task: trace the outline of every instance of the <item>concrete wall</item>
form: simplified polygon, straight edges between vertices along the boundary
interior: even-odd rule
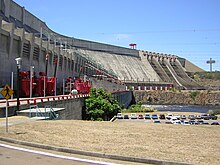
[[[65,43],[65,41],[68,45],[72,45],[78,48],[103,51],[113,52],[117,54],[122,54],[132,56],[138,56],[138,51],[136,50],[121,47],[95,42],[83,40],[65,36],[57,33],[52,30],[47,26],[45,22],[42,21],[38,18],[29,12],[27,10],[11,0],[0,0],[0,4],[3,4],[0,6],[4,6],[5,7],[0,7],[1,12],[4,13],[5,17],[4,19],[6,19],[9,21],[15,22],[17,26],[23,26],[27,31],[31,31],[36,33],[40,33],[41,30],[46,37],[50,37],[52,40],[56,40],[55,39],[59,42]],[[47,35],[50,34],[50,36]]]
[[[107,70],[112,70],[117,75],[118,79],[122,81],[135,80],[135,81],[139,80],[139,81],[144,79],[153,81],[151,80],[159,81],[159,77],[151,66],[147,60],[145,62],[142,57],[141,59],[141,54],[139,55],[140,57],[127,56],[115,54],[114,53],[95,51],[79,49],[75,51],[79,53],[79,54],[83,54],[89,58],[104,66]]]
[[[64,108],[66,109],[62,111],[58,111],[58,112],[60,119],[65,120],[81,120],[82,118],[82,109],[84,105],[85,99],[87,98],[72,98],[74,99],[57,100],[53,101],[49,101],[41,103],[37,103],[37,106],[41,108],[43,108],[46,106],[50,106],[53,108]],[[17,114],[16,111],[17,107],[16,106],[13,106],[9,107],[9,116],[13,116]],[[30,105],[26,104],[27,105],[22,105],[20,106],[20,110],[30,109]],[[5,117],[5,108],[1,108],[0,111],[0,117]]]
[[[133,99],[133,92],[131,91],[126,91],[122,92],[113,92],[112,94],[113,98],[117,100],[120,106],[123,106],[124,108],[128,108],[128,106],[132,103]]]
[[[58,112],[60,119],[65,120],[81,120],[83,116],[82,115],[83,109],[85,105],[85,101],[86,97],[83,97],[79,98],[75,98],[60,100],[49,101],[37,103],[37,106],[41,108],[43,108],[46,106],[50,106],[53,108],[65,108],[65,110],[59,111]],[[120,92],[116,92],[112,93],[112,95],[119,103],[122,107],[122,105],[127,108],[131,103],[133,98],[133,94],[132,91],[124,91]],[[15,106],[10,106],[9,109],[9,116],[13,116],[17,114],[16,109],[18,108]],[[30,105],[26,104],[24,105],[20,105],[20,110],[30,109]],[[0,111],[0,117],[5,117],[5,108],[1,108]]]
[[[111,82],[104,80],[99,80],[96,78],[90,78],[91,82],[92,82],[92,86],[95,88],[102,88],[109,92],[120,90],[125,90],[126,88],[126,86],[125,85],[120,83],[121,82]]]
[[[14,23],[9,23],[2,21],[2,17],[0,15],[0,67],[0,87],[6,84],[11,84],[11,73],[14,72],[14,89],[16,89],[17,70],[15,58],[20,57],[22,58],[21,71],[30,71],[30,66],[34,66],[34,70],[38,78],[38,72],[45,72],[46,65],[45,58],[47,53],[49,54],[48,67],[48,74],[47,72],[48,77],[52,77],[54,75],[55,65],[54,61],[58,57],[57,78],[58,78],[57,85],[58,89],[62,87],[62,81],[68,77],[75,77],[79,76],[80,72],[80,68],[84,66],[87,60],[78,54],[74,52],[70,53],[46,41],[43,41],[39,38],[34,36],[34,34],[25,32],[24,29],[16,29]],[[89,75],[91,71],[87,68],[87,73],[82,73],[83,74],[87,74]]]
[[[89,41],[78,39],[73,38],[73,45],[78,48],[86,49],[90,50],[106,52],[118,54],[122,55],[133,56],[138,57],[139,55],[137,50],[125,48],[123,47],[115,46],[107,44],[95,42]]]
[[[65,108],[65,110],[63,111],[58,112],[58,113],[61,118],[61,120],[81,120],[82,118],[82,109],[84,105],[85,98],[77,98],[79,99],[61,100],[63,101],[50,102],[50,104],[52,107],[61,108]]]

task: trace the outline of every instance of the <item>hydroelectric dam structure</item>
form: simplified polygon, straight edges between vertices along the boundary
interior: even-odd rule
[[[187,60],[176,55],[166,54],[133,49],[95,42],[75,38],[62,35],[52,30],[41,20],[32,14],[23,7],[11,0],[0,0],[0,87],[2,87],[6,84],[11,84],[11,76],[13,71],[15,82],[18,76],[15,58],[22,58],[21,71],[29,71],[31,66],[34,66],[34,73],[45,72],[46,58],[48,58],[47,75],[52,77],[57,66],[56,81],[56,87],[58,92],[62,85],[63,79],[70,77],[79,77],[85,76],[89,78],[103,78],[107,81],[114,81],[115,84],[119,83],[119,86],[113,85],[110,90],[127,89],[130,87],[137,90],[165,90],[172,86],[183,89],[198,89],[202,88],[188,75],[192,72],[203,71],[201,69]],[[94,81],[94,85],[99,88],[99,83]],[[14,89],[16,90],[17,86],[14,82]]]

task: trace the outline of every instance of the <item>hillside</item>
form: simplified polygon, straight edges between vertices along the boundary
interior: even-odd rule
[[[198,72],[194,74],[194,78],[198,84],[199,83],[202,86],[204,86],[206,90],[207,89],[220,90],[220,72]]]

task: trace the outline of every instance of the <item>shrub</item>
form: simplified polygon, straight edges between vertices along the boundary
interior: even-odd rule
[[[209,110],[208,112],[209,114],[220,115],[220,109],[217,109],[213,110]]]
[[[198,91],[190,91],[190,93],[189,93],[191,98],[194,100],[195,100],[195,98],[201,93]]]
[[[118,103],[115,99],[112,98],[111,93],[107,93],[104,89],[98,88],[99,89],[93,88],[92,88],[90,92],[90,97],[85,101],[86,105],[86,111],[89,120],[97,120],[99,121],[104,120],[108,120],[110,119],[116,114],[120,111],[120,107]]]
[[[171,91],[175,93],[177,92],[177,89],[175,88],[170,88],[169,91]]]
[[[132,105],[127,109],[124,109],[120,112],[124,113],[122,112],[127,113],[138,113],[143,112],[144,113],[157,111],[153,108],[148,107],[144,107],[140,104],[134,104]]]

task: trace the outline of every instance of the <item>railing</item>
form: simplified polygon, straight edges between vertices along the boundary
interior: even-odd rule
[[[44,107],[44,111],[41,111],[39,107],[36,105],[31,105],[30,107],[29,116],[30,118],[33,117],[39,118],[47,120],[57,120],[59,116],[59,115],[55,113],[54,109],[50,106],[46,106]]]
[[[29,104],[37,105],[37,103],[42,102],[52,101],[63,100],[78,98],[88,97],[90,95],[88,94],[78,94],[76,95],[67,95],[51,96],[44,97],[28,98],[21,98],[19,99],[20,105],[27,105],[25,104],[31,105]],[[9,99],[8,102],[8,106],[17,106],[12,104],[14,103],[17,103],[17,99]],[[6,107],[6,100],[4,99],[5,100],[0,100],[0,104],[4,104],[4,102]]]
[[[30,106],[29,117],[33,117],[32,114],[32,113],[36,113],[35,116],[36,117],[45,117],[45,116],[41,111],[37,105],[32,105]],[[33,111],[34,110],[36,111]]]
[[[45,117],[48,116],[49,118],[47,119],[53,120],[57,120],[59,117],[58,113],[57,115],[56,113],[52,107],[50,106],[45,106]],[[49,111],[46,110],[49,108]]]

